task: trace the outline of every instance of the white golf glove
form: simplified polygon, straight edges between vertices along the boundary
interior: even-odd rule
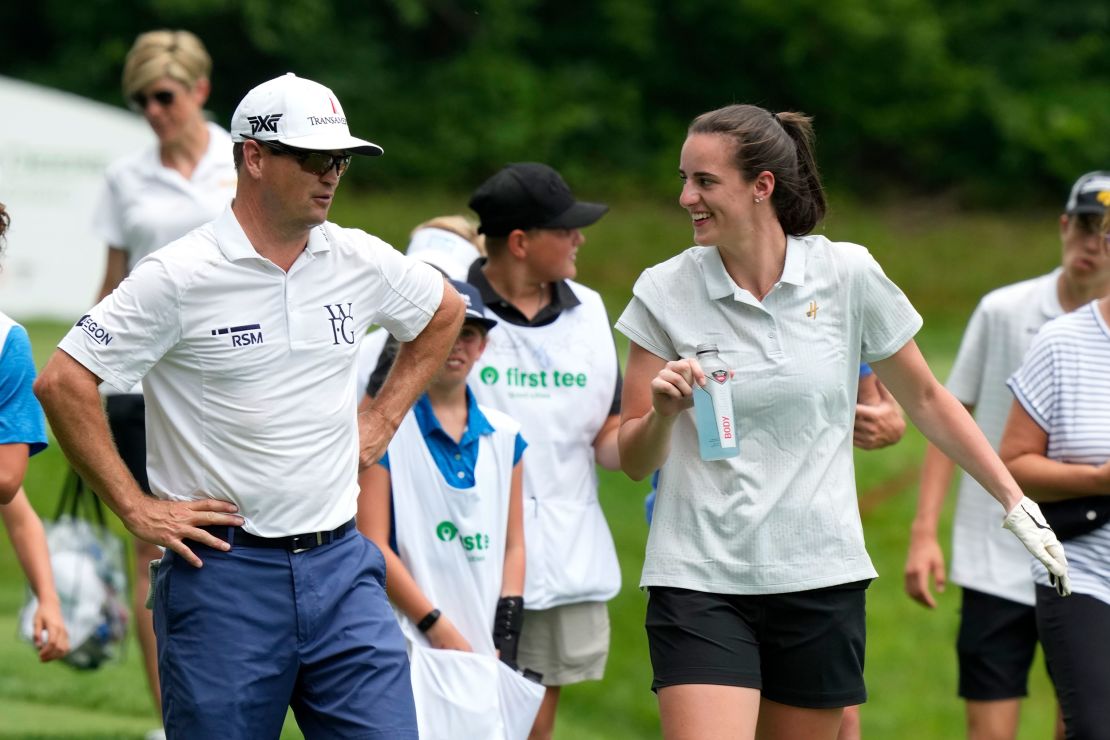
[[[1070,579],[1068,575],[1067,562],[1063,547],[1043,515],[1037,503],[1024,496],[1019,502],[1004,518],[1002,526],[1016,535],[1029,552],[1043,564],[1049,572],[1049,580],[1061,596],[1068,596],[1071,592]]]

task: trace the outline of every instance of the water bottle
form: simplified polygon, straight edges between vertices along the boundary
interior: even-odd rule
[[[701,344],[696,347],[696,357],[706,376],[706,384],[703,388],[695,385],[693,392],[696,426],[698,435],[700,454],[703,460],[712,461],[736,456],[739,451],[736,433],[729,368],[718,358],[718,347],[714,344]]]

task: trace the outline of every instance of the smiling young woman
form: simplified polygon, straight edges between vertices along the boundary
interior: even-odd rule
[[[744,738],[836,738],[844,707],[864,702],[865,590],[876,574],[864,546],[852,466],[853,423],[860,362],[869,363],[924,433],[978,479],[1005,506],[1007,526],[1048,566],[1066,592],[1066,563],[1051,529],[1039,529],[1036,505],[1026,499],[964,409],[933,377],[913,340],[923,320],[864,247],[811,234],[827,207],[813,156],[813,133],[808,117],[798,113],[773,114],[757,106],[735,105],[702,114],[691,123],[680,157],[681,205],[693,219],[695,247],[643,272],[616,327],[630,339],[619,439],[621,467],[634,479],[662,470],[641,583],[649,592],[646,624],[664,737],[669,739]],[[703,342],[713,342],[734,374],[734,413],[741,454],[709,463],[700,458],[691,401],[694,386],[706,383],[694,351]]]

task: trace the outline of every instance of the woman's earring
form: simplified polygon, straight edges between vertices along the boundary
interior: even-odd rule
[[[755,204],[759,204],[762,203],[763,199],[762,197],[755,197],[754,200]]]

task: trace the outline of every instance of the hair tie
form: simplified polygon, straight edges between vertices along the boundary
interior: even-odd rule
[[[771,115],[772,119],[781,126],[783,125],[777,113],[772,112]]]

